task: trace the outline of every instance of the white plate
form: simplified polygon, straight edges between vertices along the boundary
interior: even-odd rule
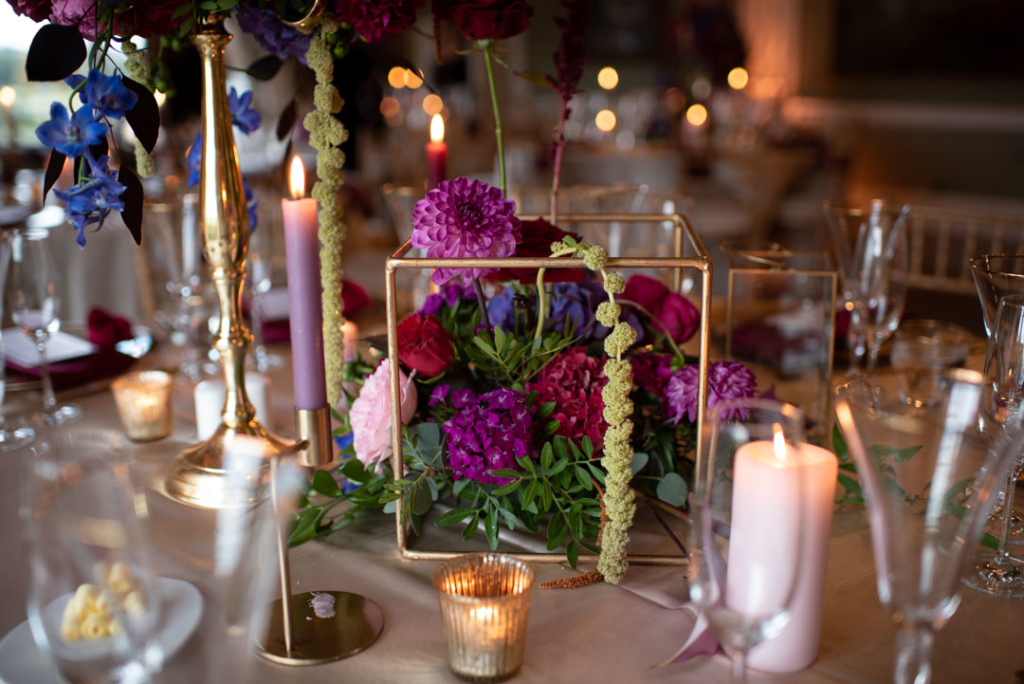
[[[184,643],[197,627],[202,613],[203,599],[198,589],[186,581],[169,578],[156,578],[155,585],[161,599],[161,626],[158,630],[156,637],[163,647],[165,660],[170,658]],[[50,658],[40,651],[33,638],[27,620],[7,634],[0,643],[0,681],[4,684],[59,684],[60,680]]]

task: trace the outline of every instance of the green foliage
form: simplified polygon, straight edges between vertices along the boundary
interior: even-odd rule
[[[567,324],[562,331],[552,331],[537,339],[521,338],[496,327],[492,336],[491,331],[480,329],[471,339],[471,343],[463,351],[476,368],[501,386],[520,391],[558,354],[573,344],[576,339],[572,324]]]

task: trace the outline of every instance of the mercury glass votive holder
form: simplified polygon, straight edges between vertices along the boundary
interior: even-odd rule
[[[171,434],[173,419],[171,407],[172,377],[167,373],[155,370],[129,373],[114,380],[111,387],[122,423],[127,435],[131,440],[142,442],[163,439]]]
[[[441,564],[434,573],[433,582],[438,593],[450,669],[456,676],[467,681],[485,683],[505,681],[515,675],[522,666],[531,593],[537,573],[528,563],[504,554],[483,553],[464,555]]]

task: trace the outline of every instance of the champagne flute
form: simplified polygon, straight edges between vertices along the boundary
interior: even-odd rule
[[[21,427],[11,430],[6,427],[5,420],[2,410],[2,406],[5,394],[5,369],[2,334],[0,337],[0,452],[9,451],[22,447],[31,442],[34,437],[34,431],[26,427]],[[8,267],[10,256],[10,245],[5,234],[0,236],[0,290],[6,285]],[[0,318],[2,318],[3,308],[3,300],[0,296]]]
[[[81,417],[80,407],[73,405],[58,405],[54,392],[46,351],[47,340],[60,329],[60,299],[57,293],[57,269],[53,254],[48,229],[30,229],[14,231],[11,246],[11,280],[7,298],[13,320],[34,343],[39,354],[42,385],[42,408],[29,418],[34,423],[54,426],[69,423]]]
[[[999,432],[1019,430],[1024,423],[1024,295],[1008,295],[1000,298],[992,328],[985,369],[990,392],[983,417],[985,424],[994,424]],[[1024,561],[1010,556],[1009,547],[1016,480],[1024,466],[1024,453],[1017,456],[1014,466],[1007,475],[1004,485],[999,528],[999,546],[995,552],[982,552],[975,555],[973,568],[963,581],[970,587],[998,597],[1024,598]]]
[[[733,661],[733,682],[745,682],[747,655],[755,646],[778,635],[789,621],[801,569],[804,540],[803,508],[804,416],[797,407],[765,398],[728,399],[715,404],[702,435],[704,457],[695,477],[688,574],[691,598],[707,616],[711,629]]]

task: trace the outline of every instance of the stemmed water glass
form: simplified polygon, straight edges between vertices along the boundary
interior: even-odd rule
[[[824,208],[838,259],[840,282],[845,307],[850,313],[849,343],[851,355],[851,370],[856,370],[866,347],[868,374],[873,373],[881,346],[898,327],[905,300],[909,245],[904,228],[909,211],[909,205],[897,206],[878,200],[873,200],[865,207],[825,202]]]
[[[252,232],[250,240],[251,308],[252,329],[254,338],[252,359],[257,371],[264,372],[281,367],[285,361],[280,355],[269,353],[265,344],[263,318],[263,297],[272,287],[273,265],[273,223]]]
[[[981,304],[986,331],[991,341],[998,306],[1001,299],[1008,295],[1024,295],[1024,254],[989,254],[972,257],[969,261],[976,289]],[[1024,519],[1010,508],[1010,543],[1018,543],[1024,540]],[[1002,515],[1001,505],[994,515]]]
[[[983,424],[995,426],[996,437],[1003,431],[1020,429],[1024,424],[1024,295],[1008,295],[1000,299],[992,330],[985,370],[988,394],[984,405]],[[1007,476],[1004,489],[998,548],[995,552],[976,553],[973,570],[964,580],[968,586],[999,597],[1024,597],[1024,562],[1011,556],[1008,549],[1016,481],[1024,464],[1024,453],[1020,453]]]
[[[32,422],[49,425],[61,425],[78,419],[81,415],[81,409],[75,405],[58,405],[55,396],[46,351],[47,340],[60,329],[60,300],[57,290],[58,276],[48,229],[30,229],[14,231],[11,243],[11,275],[7,298],[13,320],[35,344],[39,355],[42,386],[42,410],[29,417]]]
[[[936,377],[934,401],[923,407],[909,406],[893,393],[884,393],[861,376],[837,389],[836,414],[863,485],[871,528],[879,599],[898,628],[894,681],[898,684],[927,684],[931,677],[931,651],[935,633],[951,618],[959,604],[959,581],[992,504],[994,487],[1002,481],[1024,442],[1022,431],[1004,431],[995,442],[988,440],[978,429],[978,417],[986,391],[982,374],[957,368]]]
[[[12,430],[7,428],[2,410],[2,406],[5,394],[5,368],[2,336],[0,336],[0,452],[13,450],[27,445],[34,437],[34,431],[26,427],[20,427]],[[5,234],[0,234],[0,291],[4,286],[7,279],[7,274],[10,255],[10,245]],[[3,308],[3,300],[0,296],[0,318],[2,318]]]
[[[30,629],[39,649],[51,657],[65,681],[80,683],[138,683],[150,681],[149,675],[161,667],[164,651],[157,637],[162,605],[151,573],[128,470],[128,442],[123,436],[106,430],[65,430],[45,435],[25,452],[22,516],[29,557],[30,579],[27,602]]]
[[[695,477],[688,574],[691,600],[705,613],[714,634],[733,661],[733,682],[744,682],[748,654],[753,647],[779,634],[788,622],[801,569],[804,543],[803,486],[801,446],[804,442],[804,415],[795,406],[772,400],[751,398],[720,401],[711,411],[702,438],[704,456]]]

